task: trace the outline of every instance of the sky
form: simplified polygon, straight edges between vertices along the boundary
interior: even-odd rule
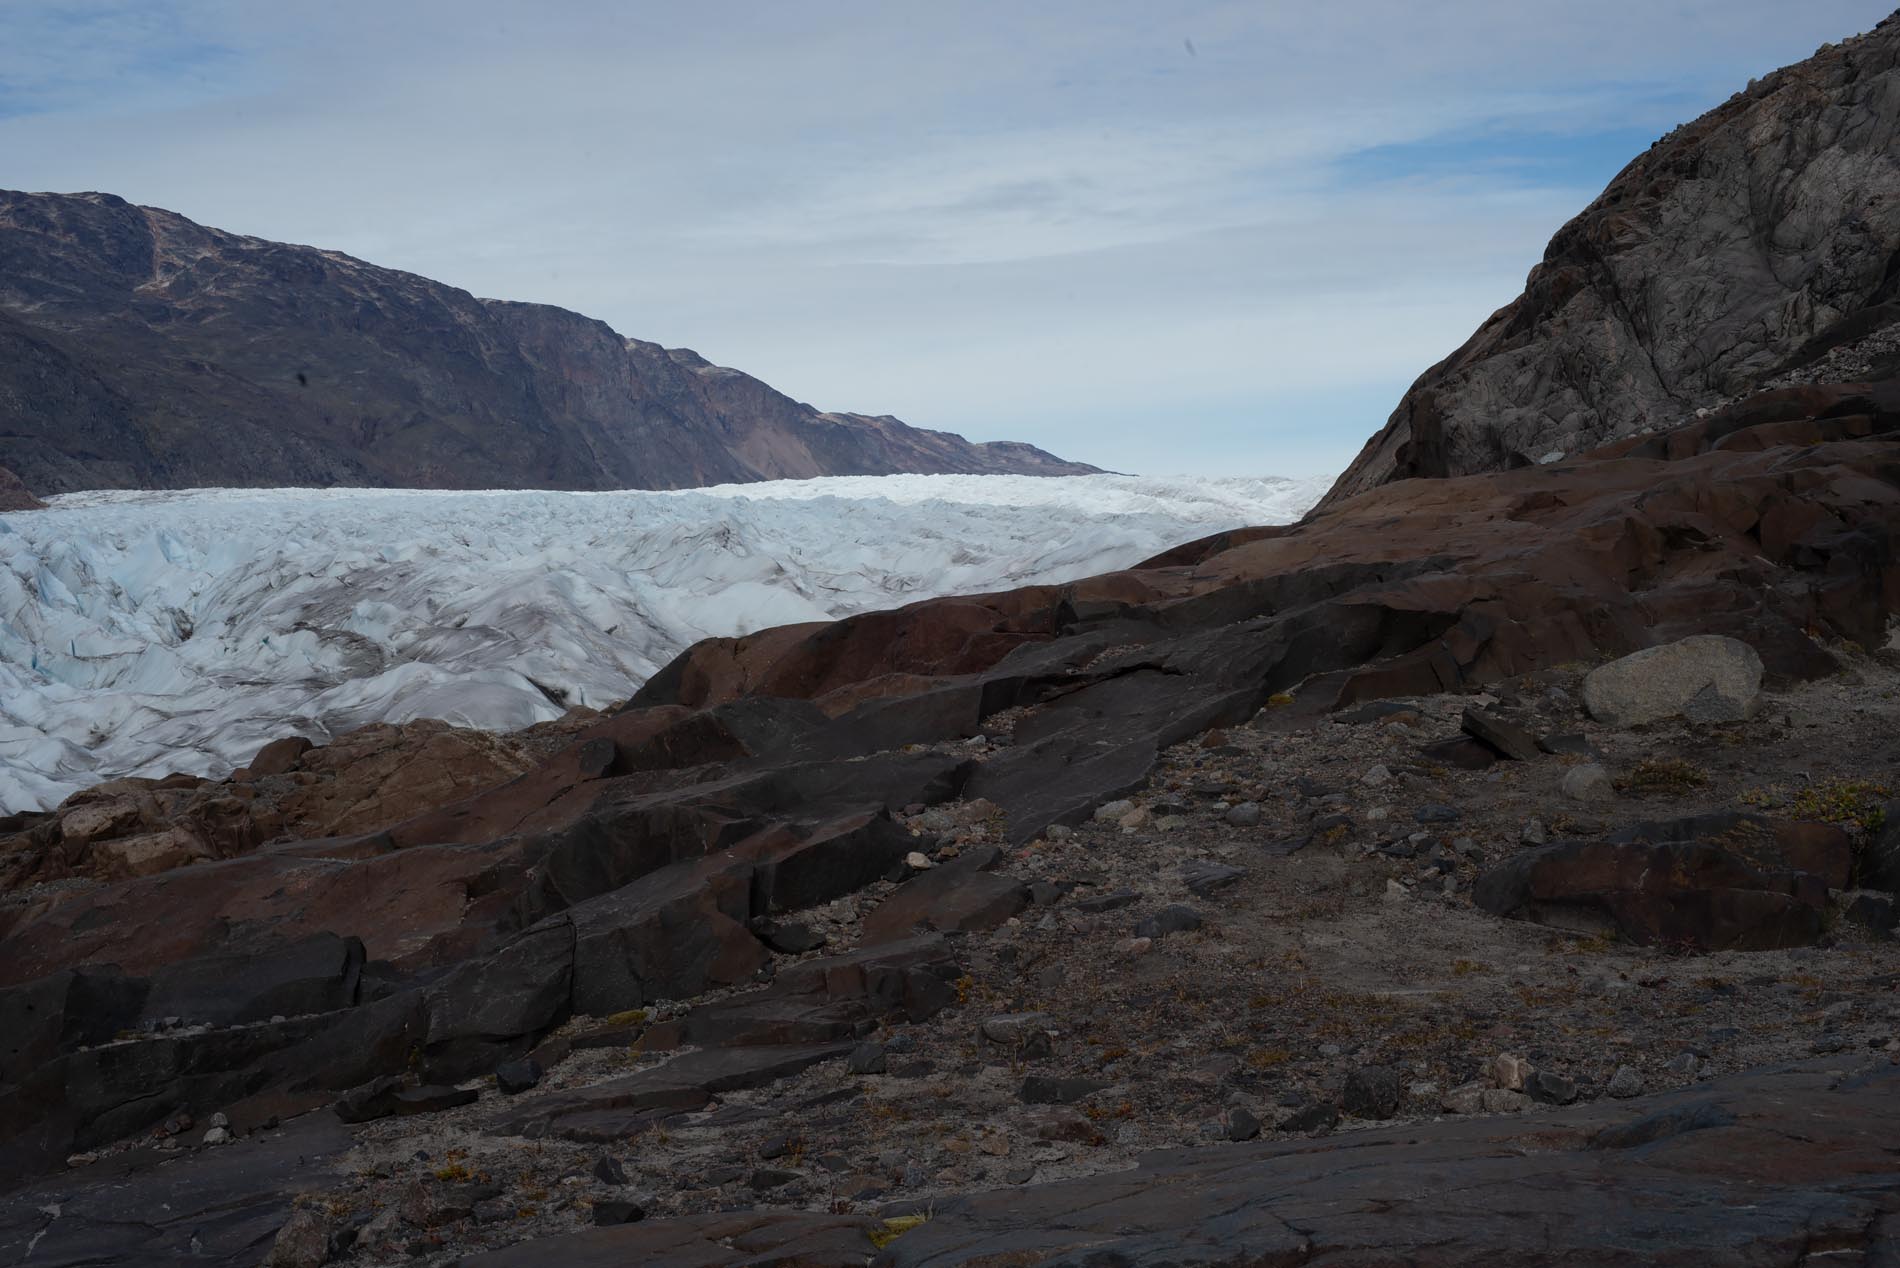
[[[1343,467],[1416,377],[1516,295],[1551,234],[1651,142],[1771,70],[1875,24],[1888,4],[1861,0],[1261,0],[1245,3],[1150,0],[701,0],[689,2],[346,0],[300,5],[233,0],[0,0],[0,187],[109,192],[235,232],[335,249],[494,297],[555,303],[605,320],[626,335],[694,349],[821,408],[885,414],[978,439],[1019,439],[1118,471],[1156,473],[1320,475]]]

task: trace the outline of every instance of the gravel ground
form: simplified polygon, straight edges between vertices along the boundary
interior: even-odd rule
[[[1269,708],[1252,723],[1171,749],[1148,789],[1086,824],[1009,851],[1001,869],[1034,884],[1038,902],[996,930],[956,936],[960,1004],[921,1024],[888,1026],[867,1039],[883,1047],[884,1073],[857,1074],[835,1060],[607,1146],[491,1135],[501,1098],[491,1087],[469,1108],[363,1126],[347,1182],[315,1203],[339,1223],[363,1225],[351,1263],[450,1263],[460,1254],[593,1223],[596,1205],[629,1200],[651,1215],[759,1205],[845,1212],[924,1206],[953,1192],[1127,1169],[1144,1150],[1263,1135],[1352,1130],[1371,1125],[1365,1106],[1396,1086],[1392,1121],[1434,1119],[1456,1108],[1511,1113],[1529,1103],[1497,1058],[1514,1055],[1580,1099],[1672,1088],[1734,1070],[1833,1050],[1900,1050],[1900,946],[1841,918],[1816,948],[1697,955],[1493,918],[1469,902],[1479,871],[1542,837],[1588,836],[1633,822],[1732,808],[1850,820],[1884,800],[1900,728],[1900,656],[1847,650],[1843,675],[1768,695],[1752,722],[1694,729],[1673,723],[1619,732],[1590,723],[1576,706],[1579,666],[1469,694],[1387,702],[1385,715],[1286,728]],[[1564,774],[1591,757],[1551,755],[1474,772],[1429,761],[1420,748],[1458,734],[1460,713],[1471,703],[1512,706],[1592,745],[1620,788],[1606,800],[1578,801],[1560,791]],[[992,806],[970,802],[913,816],[920,847],[940,860],[1001,839]],[[508,1108],[666,1060],[635,1045],[577,1050]],[[829,955],[856,943],[859,920],[895,887],[890,881],[797,917],[825,933]],[[1085,1081],[1070,1104],[1027,1104],[1023,1085],[1032,1076]],[[1137,926],[1172,909],[1191,908],[1199,927],[1144,935]],[[1014,716],[997,715],[977,755],[1005,746]],[[601,1026],[583,1018],[564,1029],[577,1036]]]

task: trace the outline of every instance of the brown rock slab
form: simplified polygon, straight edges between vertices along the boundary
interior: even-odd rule
[[[1519,761],[1534,761],[1541,753],[1534,736],[1526,729],[1502,714],[1474,707],[1465,710],[1461,720],[1462,730],[1477,739],[1502,756]]]
[[[967,932],[993,929],[1030,905],[1029,887],[1013,877],[966,867],[944,866],[930,870],[904,883],[863,920],[863,937],[868,943],[887,942],[911,937],[917,931]]]
[[[1483,910],[1588,933],[1612,929],[1640,943],[1683,946],[1709,950],[1757,950],[1807,945],[1820,936],[1830,875],[1843,874],[1851,855],[1843,833],[1833,842],[1834,829],[1809,833],[1810,824],[1788,828],[1792,850],[1777,850],[1774,830],[1746,816],[1714,816],[1670,825],[1644,825],[1600,842],[1562,842],[1520,853],[1479,877],[1472,898]],[[1819,874],[1792,865],[1791,854],[1824,872]]]
[[[1815,1062],[1743,1073],[1672,1094],[1492,1118],[1441,1120],[1316,1139],[1235,1144],[1147,1153],[1137,1169],[1042,1185],[999,1189],[936,1201],[927,1220],[887,1243],[892,1268],[965,1268],[997,1264],[1316,1263],[1352,1268],[1401,1263],[1423,1268],[1544,1268],[1551,1264],[1690,1264],[1743,1268],[1820,1244],[1874,1263],[1900,1249],[1900,1220],[1894,1219],[1895,1169],[1888,1147],[1900,1125],[1900,1068],[1883,1059]],[[820,1216],[731,1211],[546,1239],[465,1261],[473,1268],[536,1264],[861,1264],[866,1224],[826,1225]]]
[[[513,1108],[491,1128],[501,1134],[537,1137],[549,1135],[592,1141],[610,1141],[641,1129],[651,1121],[651,1111],[675,1111],[703,1106],[717,1093],[760,1086],[802,1071],[812,1065],[848,1055],[853,1043],[764,1045],[694,1051],[641,1072],[574,1091],[538,1097],[531,1105]]]
[[[877,1250],[871,1234],[883,1231],[883,1221],[866,1215],[834,1216],[781,1211],[719,1213],[595,1229],[561,1238],[527,1242],[509,1248],[468,1256],[458,1268],[539,1268],[557,1261],[565,1268],[623,1268],[634,1263],[646,1268],[759,1268],[769,1264],[800,1268],[861,1268]],[[559,1256],[554,1262],[545,1257],[551,1251]]]

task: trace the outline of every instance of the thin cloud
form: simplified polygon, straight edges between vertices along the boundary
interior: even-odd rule
[[[605,319],[626,334],[695,348],[824,407],[881,412],[983,438],[1012,436],[1119,469],[1285,467],[1342,464],[1415,375],[1515,293],[1550,233],[1647,142],[1760,74],[1885,16],[1870,0],[1608,0],[1592,7],[1502,0],[1362,0],[1340,5],[1062,0],[1043,5],[723,2],[700,5],[336,0],[323,6],[16,0],[0,12],[0,133],[10,185],[111,191],[237,231],[330,247],[490,295],[560,304]]]

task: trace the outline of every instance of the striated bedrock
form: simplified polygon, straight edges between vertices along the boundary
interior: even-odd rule
[[[1493,315],[1463,346],[1421,376],[1328,495],[1334,502],[1388,481],[1508,469],[1679,423],[1892,325],[1900,311],[1900,21],[1890,17],[1874,30],[1758,80],[1707,114],[1674,130],[1626,167],[1595,201],[1554,236],[1519,297]]]
[[[405,1069],[442,1082],[490,1071],[576,1012],[600,1016],[743,983],[772,961],[774,921],[884,878],[915,847],[896,814],[959,799],[987,799],[1009,839],[1022,842],[1143,785],[1167,745],[1250,718],[1274,728],[1384,695],[1425,695],[1710,633],[1743,640],[1781,682],[1830,673],[1829,638],[1879,645],[1900,590],[1900,402],[1891,386],[1783,393],[1670,434],[1558,465],[1374,490],[1292,526],[1221,533],[1117,574],[701,643],[682,655],[624,710],[460,757],[465,783],[437,759],[456,734],[417,728],[321,749],[274,743],[231,783],[126,786],[6,823],[11,891],[0,906],[0,1173],[28,1174],[71,1152],[140,1131],[177,1108],[259,1117],[327,1103],[350,1086]],[[960,744],[1000,709],[1019,709],[1010,743],[977,762]],[[941,903],[990,909],[999,883],[976,870]],[[1594,893],[1558,893],[1538,875],[1527,893],[1589,905]],[[1619,890],[1597,904],[1636,920]],[[1769,943],[1800,939],[1797,920]]]
[[[623,337],[599,321],[552,306],[481,299],[453,287],[329,251],[232,234],[107,194],[0,193],[0,461],[40,495],[101,488],[348,486],[447,488],[676,488],[765,479],[905,472],[1076,474],[1094,470],[1020,443],[973,444],[954,434],[912,428],[891,417],[822,412],[690,351]]]
[[[874,1244],[893,1268],[1032,1264],[1054,1268],[1181,1263],[1460,1266],[1695,1262],[1713,1266],[1797,1261],[1812,1253],[1880,1263],[1900,1245],[1900,1172],[1884,1141],[1895,1125],[1900,1068],[1865,1057],[1750,1072],[1676,1094],[1513,1118],[1425,1123],[1307,1141],[1155,1152],[1131,1172],[956,1197],[899,1235],[877,1218],[739,1210],[585,1232],[468,1257],[465,1268],[523,1268],[553,1261],[588,1268],[637,1263],[662,1268],[794,1262],[819,1268],[861,1265]]]

